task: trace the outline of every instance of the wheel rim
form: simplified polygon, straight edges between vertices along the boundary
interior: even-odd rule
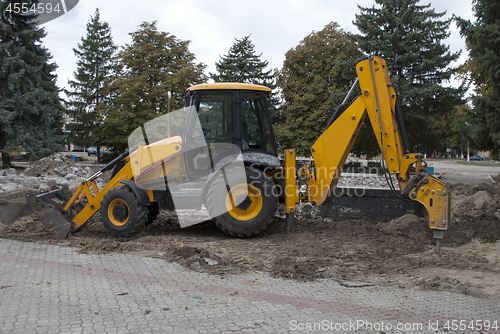
[[[259,189],[249,184],[239,184],[231,189],[227,194],[225,203],[227,212],[234,218],[241,221],[247,221],[252,219],[256,217],[260,212],[262,208],[263,204],[263,199]],[[242,196],[247,203],[244,207],[237,206],[235,207],[233,203],[233,199],[236,199],[238,201],[242,201]]]
[[[111,223],[116,226],[121,226],[125,225],[128,221],[130,216],[130,212],[127,202],[120,198],[116,198],[110,203],[108,207],[108,216]]]

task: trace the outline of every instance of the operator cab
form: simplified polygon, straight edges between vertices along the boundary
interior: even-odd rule
[[[187,132],[192,138],[196,138],[197,134],[192,132],[201,127],[206,145],[193,150],[188,148],[186,159],[188,170],[205,175],[217,161],[227,154],[228,146],[240,150],[246,163],[254,163],[278,167],[277,150],[270,119],[268,100],[271,89],[264,86],[240,83],[214,83],[191,86],[186,92],[184,100],[184,107],[195,106],[200,125],[195,126],[192,120],[188,125]]]

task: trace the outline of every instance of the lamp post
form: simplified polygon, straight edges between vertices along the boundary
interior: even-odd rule
[[[171,91],[168,91],[167,96],[168,100],[167,104],[168,112],[168,117],[167,115],[168,120],[167,137],[170,138],[171,136],[171,99],[172,95]]]

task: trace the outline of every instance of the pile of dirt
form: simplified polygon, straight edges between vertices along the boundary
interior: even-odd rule
[[[36,191],[45,192],[59,188],[66,188],[70,190],[75,190],[80,184],[80,183],[100,169],[95,166],[87,166],[75,163],[72,158],[61,153],[55,153],[55,154],[37,161],[24,170],[18,170],[13,168],[0,171],[0,192],[7,192],[25,188],[31,189]],[[99,183],[103,187],[104,182]]]
[[[460,246],[469,243],[473,240],[494,241],[500,237],[500,188],[498,184],[479,183],[474,185],[459,184],[452,186],[451,225],[445,233],[445,243],[449,246]],[[385,233],[389,235],[400,235],[405,237],[414,242],[420,243],[433,237],[431,230],[427,228],[428,222],[424,218],[413,215],[406,215],[391,221],[378,223],[378,227]]]
[[[476,185],[457,185],[452,188],[453,193],[452,198],[452,215],[451,219],[452,225],[446,236],[448,244],[457,245],[462,245],[467,243],[474,239],[485,240],[497,239],[500,235],[500,187],[496,184],[480,183]]]
[[[380,222],[376,225],[380,230],[382,232],[388,235],[401,236],[416,243],[422,244],[432,239],[433,235],[432,231],[428,228],[428,224],[427,220],[421,217],[412,214],[408,214],[398,218],[397,218],[387,222]]]
[[[42,176],[51,175],[65,176],[70,172],[78,172],[72,168],[75,168],[75,163],[72,158],[61,153],[56,153],[48,157],[44,158],[37,161],[32,164],[25,170],[24,174],[28,176],[34,176],[38,177]]]

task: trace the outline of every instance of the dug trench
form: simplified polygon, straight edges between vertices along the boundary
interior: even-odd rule
[[[393,220],[362,217],[354,218],[330,217],[296,220],[294,233],[286,234],[285,219],[276,218],[265,232],[255,237],[243,239],[230,237],[217,229],[212,222],[208,222],[182,229],[178,225],[175,214],[164,212],[150,225],[139,234],[127,239],[112,238],[103,227],[98,213],[78,231],[65,240],[57,240],[51,236],[35,216],[27,216],[9,226],[0,224],[0,237],[30,242],[47,243],[75,247],[82,253],[100,254],[118,252],[154,257],[176,262],[190,269],[222,276],[233,275],[252,270],[266,272],[275,277],[298,280],[332,279],[355,289],[370,285],[394,286],[402,288],[444,291],[466,294],[483,298],[497,298],[500,294],[500,242],[496,241],[500,235],[500,187],[496,184],[457,184],[452,187],[453,194],[451,227],[445,234],[442,251],[437,254],[432,236],[425,219],[409,214]]]

